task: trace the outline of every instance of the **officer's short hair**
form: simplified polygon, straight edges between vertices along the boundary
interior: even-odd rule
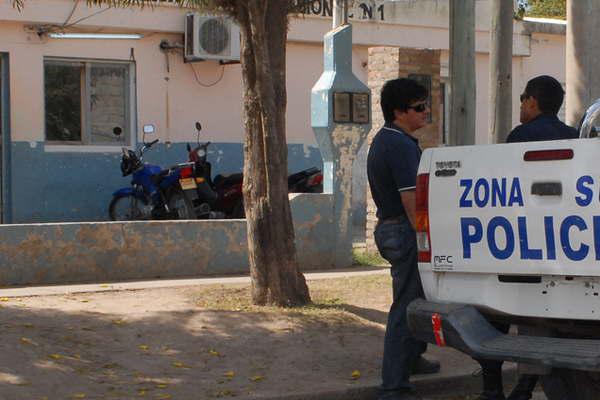
[[[386,82],[381,91],[380,98],[380,102],[385,121],[387,123],[394,121],[394,110],[407,111],[408,107],[415,102],[425,100],[428,96],[428,92],[426,88],[414,80],[406,78],[398,78]]]
[[[529,80],[526,86],[524,93],[527,96],[534,97],[537,101],[540,111],[544,114],[548,114],[557,115],[563,102],[565,93],[560,83],[553,77],[546,75],[542,75]]]

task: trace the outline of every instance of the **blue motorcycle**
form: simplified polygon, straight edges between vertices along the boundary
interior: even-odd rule
[[[138,154],[125,148],[122,149],[121,169],[123,177],[132,175],[131,186],[120,189],[115,192],[109,206],[109,216],[112,221],[152,220],[157,219],[161,220],[176,219],[195,219],[195,214],[193,205],[182,189],[180,181],[184,182],[191,177],[193,172],[190,163],[180,164],[174,167],[164,170],[158,166],[143,163],[143,154],[160,140],[157,139],[149,143],[145,143]]]

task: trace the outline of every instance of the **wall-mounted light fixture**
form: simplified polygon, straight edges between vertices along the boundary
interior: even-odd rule
[[[144,36],[140,34],[122,34],[100,33],[50,33],[49,36],[50,38],[59,39],[126,39],[133,40],[142,39]]]

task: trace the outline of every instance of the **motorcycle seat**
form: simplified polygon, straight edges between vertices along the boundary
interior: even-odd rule
[[[232,185],[237,184],[241,184],[243,180],[243,174],[241,173],[233,173],[231,174],[222,175],[220,174],[215,176],[213,180],[214,184],[218,187]]]
[[[152,175],[150,179],[151,179],[154,184],[159,185],[164,179],[167,175],[169,175],[170,170],[166,169],[167,170],[161,170],[159,173]]]

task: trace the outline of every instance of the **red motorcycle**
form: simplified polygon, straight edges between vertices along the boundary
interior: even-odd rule
[[[219,174],[212,178],[212,165],[207,160],[208,147],[212,142],[199,143],[199,142],[193,150],[188,143],[187,148],[189,161],[193,163],[193,168],[185,170],[180,177],[180,185],[185,192],[192,200],[197,218],[202,219],[245,218],[242,189],[243,173]],[[320,169],[313,167],[288,176],[288,187],[290,192],[299,193],[317,193],[322,192],[323,177]],[[199,137],[202,127],[198,121],[196,127]]]

